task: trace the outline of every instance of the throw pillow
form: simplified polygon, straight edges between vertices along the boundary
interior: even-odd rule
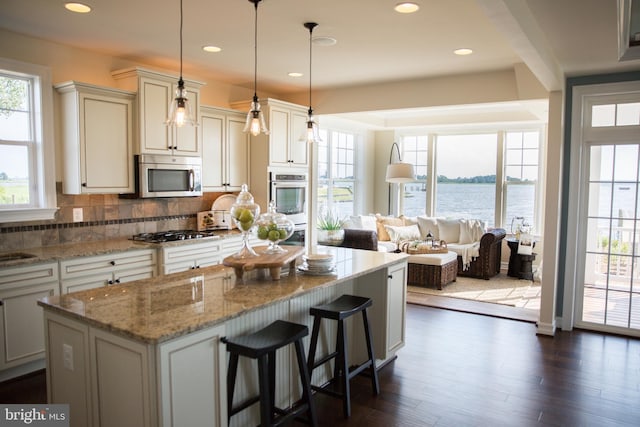
[[[417,219],[418,224],[421,234],[423,240],[425,240],[428,233],[431,232],[434,240],[440,240],[438,225],[437,219],[434,217],[418,216]]]
[[[379,214],[376,214],[377,224],[376,222],[377,227],[378,241],[391,241],[390,237],[387,231],[384,226],[386,225],[399,226],[403,226],[404,222],[401,218],[390,216],[383,216]]]
[[[459,242],[460,236],[460,219],[439,219],[438,222],[439,239],[444,241],[448,243],[455,243]]]
[[[397,242],[408,240],[417,240],[421,239],[420,231],[417,225],[413,225],[405,226],[397,226],[385,225],[384,227],[388,233],[390,237],[390,241]]]
[[[360,215],[360,219],[362,228],[366,230],[377,231],[377,224],[376,217],[372,215]]]

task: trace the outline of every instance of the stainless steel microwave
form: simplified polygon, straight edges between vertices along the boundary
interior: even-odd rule
[[[137,195],[142,198],[165,197],[189,197],[202,195],[202,162],[200,157],[190,157],[140,154],[135,156],[137,175]]]

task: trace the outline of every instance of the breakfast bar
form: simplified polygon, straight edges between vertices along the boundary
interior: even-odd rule
[[[72,426],[227,426],[226,382],[227,354],[219,338],[250,333],[278,319],[312,326],[309,307],[328,302],[344,294],[365,296],[374,300],[370,315],[377,366],[381,367],[396,356],[396,352],[404,345],[407,255],[334,247],[320,247],[319,251],[333,254],[336,268],[328,274],[308,274],[296,268],[283,268],[279,281],[255,271],[249,271],[237,279],[234,269],[220,265],[117,285],[46,298],[38,302],[44,308],[48,402],[70,404]],[[279,351],[277,360],[276,405],[285,408],[296,402],[301,394],[291,352]],[[252,364],[240,362],[235,396],[240,401],[257,393],[256,369]],[[348,334],[353,338],[350,343],[350,362],[357,363],[367,357],[363,338],[356,334]],[[254,406],[232,418],[233,426],[255,425],[259,423],[258,406]],[[336,339],[336,329],[324,328],[318,344],[317,355],[331,352]],[[331,368],[314,370],[314,381],[320,383],[331,378]],[[310,337],[305,337],[304,346],[308,352]]]

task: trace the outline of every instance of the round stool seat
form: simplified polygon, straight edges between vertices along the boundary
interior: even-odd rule
[[[369,298],[351,295],[342,295],[342,296],[327,304],[316,306],[310,308],[310,314],[313,316],[318,316],[335,320],[341,320],[363,310],[372,305],[372,300]]]
[[[309,334],[307,326],[281,320],[277,320],[266,327],[251,334],[230,338],[223,338],[222,340],[227,346],[228,351],[237,353],[243,356],[251,358],[256,358],[296,341]]]

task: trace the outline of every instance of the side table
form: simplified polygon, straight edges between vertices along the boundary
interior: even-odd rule
[[[533,280],[532,263],[535,259],[537,254],[533,252],[531,255],[517,254],[519,242],[516,238],[505,238],[510,249],[510,255],[507,275],[511,277],[516,277],[520,279]],[[535,241],[532,246],[535,247]]]

